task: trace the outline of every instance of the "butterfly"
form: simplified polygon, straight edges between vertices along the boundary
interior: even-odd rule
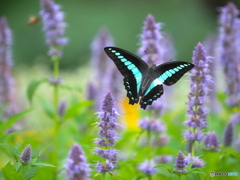
[[[146,109],[147,106],[152,104],[156,99],[160,98],[163,94],[163,84],[169,86],[174,84],[188,71],[192,69],[194,65],[190,63],[181,61],[173,61],[169,62],[156,66],[155,64],[149,67],[141,58],[137,56],[132,53],[120,48],[114,47],[105,47],[104,50],[107,55],[111,58],[121,73],[124,77],[123,82],[124,80],[124,85],[127,92],[127,96],[129,99],[129,104],[133,105],[139,103],[142,109]]]

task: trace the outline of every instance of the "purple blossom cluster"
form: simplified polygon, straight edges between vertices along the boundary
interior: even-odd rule
[[[122,84],[122,80],[121,76],[113,62],[109,58],[106,54],[103,49],[103,47],[112,46],[114,45],[113,39],[109,32],[107,28],[102,28],[97,35],[93,41],[91,47],[92,53],[91,62],[91,66],[93,73],[94,71],[93,75],[92,80],[89,80],[87,91],[87,98],[90,100],[94,100],[95,102],[94,109],[99,110],[103,96],[108,92],[111,92],[116,100],[120,99],[122,94],[121,87],[118,86]],[[101,77],[100,81],[99,77]]]
[[[185,158],[182,152],[180,151],[178,154],[177,158],[176,158],[174,166],[176,167],[174,170],[174,172],[179,173],[184,173],[188,172],[184,169],[187,165],[186,160],[185,162]]]
[[[70,180],[89,180],[89,174],[90,170],[89,165],[86,161],[86,158],[83,151],[79,145],[78,144],[74,144],[71,149],[68,155],[68,157],[66,165],[65,164],[67,179]]]
[[[144,162],[140,164],[138,168],[140,168],[138,169],[144,173],[144,174],[151,175],[155,174],[157,171],[157,169],[153,167],[156,166],[155,162],[151,160],[145,160]]]
[[[7,120],[9,116],[15,114],[17,111],[16,106],[14,100],[15,89],[14,88],[14,80],[12,76],[11,69],[13,64],[12,59],[12,52],[11,48],[12,44],[12,33],[8,25],[7,20],[5,17],[1,17],[0,20],[0,108],[2,116],[1,120]]]
[[[204,144],[209,150],[218,151],[219,143],[218,137],[217,136],[215,132],[208,132],[204,138],[203,141]]]
[[[202,168],[205,164],[205,162],[198,157],[192,157],[189,153],[189,155],[185,157],[185,161],[187,165],[188,164],[192,162],[192,164],[191,168]]]
[[[166,127],[163,121],[162,121],[158,119],[150,119],[147,117],[143,118],[139,120],[139,125],[141,129],[150,131],[154,132],[153,131],[160,133],[162,133],[166,131]]]
[[[57,57],[59,58],[63,56],[62,50],[63,46],[67,44],[68,42],[68,38],[62,36],[65,34],[66,23],[64,21],[64,14],[61,10],[60,12],[61,6],[57,4],[52,0],[42,0],[40,1],[41,7],[40,15],[42,16],[43,26],[43,30],[45,34],[46,38],[46,44],[49,45],[50,50],[49,48],[48,55],[51,57]]]
[[[30,145],[27,145],[23,151],[20,156],[20,161],[24,164],[26,165],[29,164],[30,160],[31,162],[32,154],[32,149]]]
[[[210,58],[206,55],[206,51],[201,43],[198,43],[193,54],[193,63],[195,66],[190,72],[189,74],[190,78],[190,92],[188,96],[189,99],[188,104],[188,111],[187,111],[189,116],[188,120],[184,122],[184,125],[189,127],[196,128],[201,128],[206,127],[207,123],[206,122],[206,118],[208,111],[208,109],[204,106],[207,102],[207,98],[209,91],[209,86],[212,82],[212,79],[209,73],[209,63],[211,63]]]
[[[174,165],[176,168],[173,170],[177,173],[185,173],[187,172],[185,168],[186,167],[187,167],[189,163],[192,163],[191,168],[202,168],[205,164],[205,162],[198,157],[193,157],[189,154],[188,156],[184,156],[182,152],[181,151],[179,152]]]
[[[190,92],[188,96],[189,99],[188,104],[188,120],[187,120],[182,124],[189,127],[194,129],[192,130],[185,130],[184,132],[184,136],[188,142],[188,146],[192,146],[195,141],[200,141],[204,138],[204,134],[201,129],[207,126],[207,122],[206,121],[208,110],[206,106],[208,94],[209,92],[209,87],[212,83],[212,79],[209,71],[210,59],[211,58],[206,55],[206,52],[202,44],[198,43],[193,54],[193,63],[195,66],[190,72]],[[191,148],[188,148],[191,152]]]
[[[169,136],[163,133],[166,131],[166,127],[163,121],[159,119],[154,119],[156,118],[151,119],[147,117],[146,117],[139,120],[139,127],[143,130],[145,130],[149,132],[147,133],[151,133],[151,139],[150,139],[152,147],[161,147],[165,146],[168,142],[169,138]],[[147,144],[146,141],[148,140],[144,139],[142,144],[145,146]]]
[[[230,121],[227,125],[224,131],[223,138],[223,146],[231,146],[233,144],[234,136],[234,127],[233,122]]]
[[[98,133],[100,137],[101,138],[97,138],[94,140],[97,147],[96,148],[96,154],[101,157],[107,160],[103,163],[98,162],[96,166],[97,171],[102,173],[111,172],[114,168],[115,165],[117,161],[117,150],[113,148],[107,148],[114,146],[117,139],[117,134],[116,129],[120,126],[116,121],[116,120],[119,115],[115,108],[114,109],[115,103],[115,102],[110,92],[106,94],[102,104],[102,112],[98,112],[98,116],[100,120],[101,121],[97,123],[100,130]],[[103,149],[99,147],[104,147],[104,149]]]
[[[173,46],[169,37],[170,36],[164,36],[161,32],[162,24],[160,23],[156,23],[154,17],[150,14],[149,14],[144,22],[144,25],[142,29],[142,34],[140,34],[140,46],[138,52],[138,53],[144,61],[148,63],[149,67],[150,66],[154,64],[161,64],[171,59],[172,59],[174,53],[173,50]],[[164,97],[163,96],[162,100],[157,101],[152,104],[152,106],[148,106],[147,109],[149,110],[153,110],[153,115],[157,116],[162,113],[165,107],[165,103],[163,103],[164,99]]]
[[[219,20],[220,27],[219,30],[219,54],[223,69],[226,79],[226,91],[228,95],[227,103],[228,105],[233,107],[238,106],[239,108],[240,104],[240,65],[239,61],[240,57],[240,53],[239,49],[240,45],[240,20],[239,16],[240,12],[237,8],[233,3],[229,2],[226,6],[220,9],[221,12]]]

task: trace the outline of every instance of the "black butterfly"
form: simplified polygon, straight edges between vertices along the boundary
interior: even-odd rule
[[[124,84],[127,91],[127,96],[129,99],[129,104],[135,104],[139,103],[142,109],[146,109],[146,105],[151,105],[153,101],[159,98],[163,93],[163,88],[162,84],[168,85],[168,86],[172,85],[178,81],[187,71],[191,70],[195,66],[192,64],[187,62],[175,61],[168,62],[157,66],[155,64],[150,67],[139,57],[127,51],[120,48],[112,47],[105,47],[104,49],[106,53],[114,62],[121,73],[124,77]],[[140,98],[140,103],[138,102]]]

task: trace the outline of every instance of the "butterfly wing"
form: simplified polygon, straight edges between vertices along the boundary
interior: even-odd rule
[[[156,86],[153,88],[152,88],[150,92],[145,95],[141,98],[140,103],[141,108],[146,109],[147,104],[148,105],[150,105],[154,102],[153,101],[161,97],[163,93],[163,87],[162,85],[158,85]]]
[[[145,93],[140,102],[141,108],[145,109],[147,105],[151,105],[153,101],[159,98],[163,93],[163,88],[162,84],[168,85],[168,86],[172,85],[178,81],[187,71],[191,70],[194,66],[193,64],[186,62],[177,61],[173,61],[171,62],[165,63],[160,65],[156,67],[153,80],[148,89]]]
[[[194,65],[190,63],[181,61],[171,61],[173,62],[168,62],[160,65],[156,67],[155,73],[157,76],[157,80],[155,81],[158,81],[164,84],[169,86],[175,84],[183,75],[194,67]]]
[[[138,94],[140,90],[142,79],[144,72],[148,69],[148,65],[142,60],[137,56],[127,51],[120,48],[112,47],[105,47],[104,49],[106,53],[113,61],[117,67],[118,69],[124,77],[124,84],[125,88],[127,91],[127,96],[129,99],[129,104],[133,104],[137,103],[139,99],[139,95]]]

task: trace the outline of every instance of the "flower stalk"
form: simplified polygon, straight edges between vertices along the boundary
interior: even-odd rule
[[[67,44],[68,40],[69,39],[65,37],[61,37],[63,36],[65,32],[66,24],[64,21],[64,14],[61,10],[60,12],[61,6],[57,4],[52,0],[41,0],[40,2],[41,8],[40,15],[42,16],[43,24],[43,30],[45,34],[46,39],[46,43],[49,47],[48,55],[53,63],[53,83],[49,82],[53,85],[53,97],[54,115],[54,119],[53,117],[54,123],[54,162],[57,167],[58,165],[58,159],[59,139],[60,119],[58,114],[59,94],[59,85],[60,81],[57,81],[60,79],[59,74],[59,62],[63,54],[62,52],[62,48]],[[57,175],[57,169],[55,173],[55,179]]]

